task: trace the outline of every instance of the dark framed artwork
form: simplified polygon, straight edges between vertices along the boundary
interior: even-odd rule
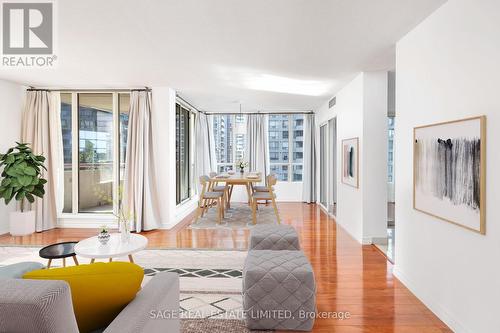
[[[359,138],[342,139],[342,183],[359,189]]]
[[[485,226],[486,142],[486,116],[476,117],[433,124],[414,128],[414,168],[413,205],[414,209],[440,219],[482,234],[485,234]]]

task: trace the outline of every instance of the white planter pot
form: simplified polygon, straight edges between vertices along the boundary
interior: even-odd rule
[[[13,236],[22,236],[29,235],[35,232],[35,211],[21,212],[10,212],[10,234]]]

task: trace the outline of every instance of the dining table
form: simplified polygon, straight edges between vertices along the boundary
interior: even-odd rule
[[[226,208],[230,209],[230,205],[231,197],[233,192],[234,186],[245,186],[247,192],[248,198],[248,202],[250,205],[253,190],[252,189],[254,184],[259,183],[263,180],[260,172],[237,172],[231,173],[225,172],[216,175],[210,178],[210,182],[216,185],[223,183],[227,186],[227,204]]]

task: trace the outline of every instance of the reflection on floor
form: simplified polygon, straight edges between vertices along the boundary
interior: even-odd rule
[[[332,216],[336,216],[336,213],[337,209],[336,211],[337,205],[335,201],[334,203],[330,204],[329,203],[328,209],[328,213]]]
[[[395,244],[395,230],[394,226],[390,226],[387,230],[387,244],[375,244],[376,247],[384,253],[389,260],[393,263],[394,263],[394,258],[395,258],[394,254]]]

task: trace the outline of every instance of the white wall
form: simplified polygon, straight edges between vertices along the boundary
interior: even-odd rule
[[[197,195],[195,195],[189,200],[178,206],[176,204],[176,128],[175,120],[176,94],[174,89],[167,87],[152,87],[153,103],[152,107],[153,115],[153,137],[155,149],[154,154],[157,177],[157,187],[160,200],[160,214],[161,216],[159,224],[161,228],[169,229],[173,227],[196,209],[198,201]]]
[[[387,151],[388,133],[387,125],[388,95],[388,72],[369,72],[364,74],[364,84],[363,133],[364,142],[361,153],[364,159],[363,178],[364,182],[363,191],[363,201],[364,205],[363,210],[363,233],[364,243],[368,243],[373,239],[376,243],[378,238],[386,239],[387,235],[387,173],[388,155]]]
[[[498,200],[500,196],[500,155],[498,147],[500,140],[500,102],[498,81],[500,77],[500,19],[500,2],[496,0],[450,0],[397,43],[396,90],[397,95],[396,148],[396,243],[395,273],[424,303],[456,332],[483,333],[499,332],[500,324],[500,229]],[[487,184],[486,235],[481,235],[437,219],[412,209],[412,131],[415,126],[463,118],[478,115],[487,115]]]
[[[20,140],[21,132],[21,121],[22,109],[24,105],[25,92],[24,87],[16,84],[0,80],[0,153],[4,153],[9,148],[14,145],[16,141]],[[6,207],[2,198],[0,204],[0,235],[8,232],[9,211],[10,212],[15,210],[15,202],[12,202]]]
[[[317,140],[319,144],[319,126],[332,117],[337,117],[337,179],[337,223],[343,227],[357,240],[362,243],[370,243],[374,240],[379,240],[386,237],[387,215],[387,152],[387,72],[366,72],[358,75],[336,95],[338,103],[330,110],[327,102],[316,111]],[[359,189],[341,183],[342,139],[358,137],[360,150],[359,163]],[[318,168],[317,173],[319,176],[319,163],[320,155],[318,146]],[[319,200],[319,185],[318,187],[318,202]]]
[[[176,184],[175,135],[175,104],[176,94],[174,90],[168,87],[152,87],[152,94],[153,98],[152,103],[153,140],[155,167],[157,178],[157,189],[159,198],[160,212],[160,218],[159,225],[164,228],[172,228],[177,222],[175,218],[176,210]]]

